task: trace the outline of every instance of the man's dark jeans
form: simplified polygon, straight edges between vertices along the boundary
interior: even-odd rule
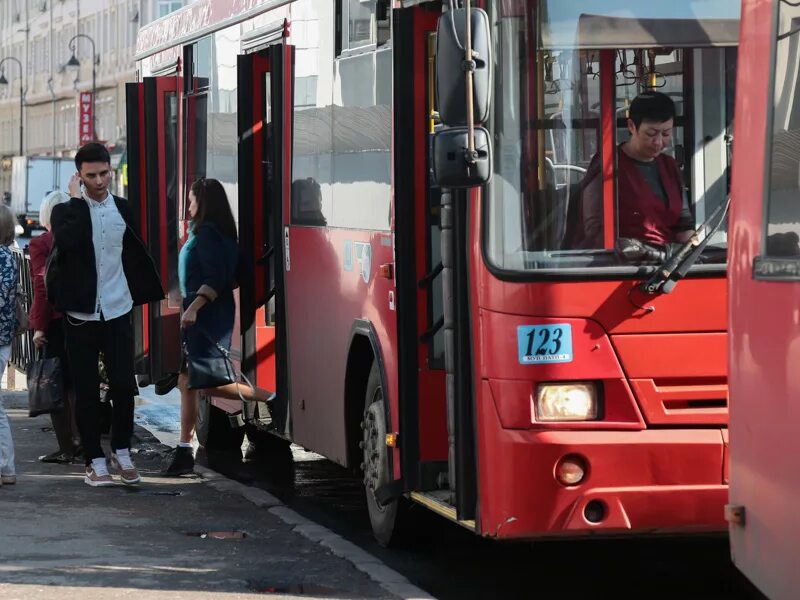
[[[137,391],[134,372],[133,343],[133,332],[130,312],[125,315],[108,321],[81,321],[65,315],[64,320],[67,353],[76,396],[76,419],[82,442],[87,465],[94,458],[104,457],[104,453],[101,447],[100,416],[100,380],[98,370],[99,352],[103,353],[109,381],[111,399],[113,406],[111,450],[129,448],[133,431],[134,397]]]

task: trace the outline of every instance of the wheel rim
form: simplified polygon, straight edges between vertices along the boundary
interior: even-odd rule
[[[374,505],[379,511],[383,512],[387,509],[379,503],[375,495],[376,490],[384,483],[388,476],[387,469],[387,456],[385,442],[385,431],[384,410],[382,390],[378,388],[373,396],[372,401],[364,414],[363,445],[364,484],[368,495],[372,498]]]

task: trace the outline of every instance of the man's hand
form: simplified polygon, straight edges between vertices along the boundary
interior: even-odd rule
[[[70,197],[79,198],[81,197],[81,179],[79,173],[76,172],[70,179],[68,186],[68,190]]]
[[[183,313],[181,317],[181,323],[180,321],[181,328],[186,328],[190,327],[196,323],[197,317],[197,310],[190,305]]]
[[[37,348],[42,348],[46,345],[47,341],[45,336],[45,332],[41,330],[35,330],[32,340],[34,344]]]

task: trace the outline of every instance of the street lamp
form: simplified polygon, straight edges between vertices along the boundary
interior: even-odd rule
[[[76,56],[76,41],[80,38],[84,38],[90,42],[92,46],[92,139],[96,141],[97,137],[96,128],[96,113],[95,109],[96,97],[96,67],[99,62],[99,57],[96,53],[96,46],[94,41],[88,34],[79,33],[72,37],[68,44],[72,54],[66,65],[68,68],[80,69],[80,62]]]
[[[20,89],[20,103],[19,146],[19,155],[23,156],[23,139],[24,133],[23,116],[24,98],[23,75],[23,68],[20,60],[12,56],[7,56],[0,63],[0,86],[4,86],[8,85],[8,81],[5,76],[3,66],[6,61],[13,61],[18,65],[20,73],[19,81]]]

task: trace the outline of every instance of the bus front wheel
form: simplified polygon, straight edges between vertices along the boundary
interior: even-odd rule
[[[362,425],[363,475],[367,505],[372,529],[375,537],[380,545],[386,547],[397,542],[401,529],[400,524],[403,511],[402,499],[395,499],[384,505],[380,505],[375,496],[376,490],[391,481],[388,450],[386,443],[386,411],[382,383],[377,361],[374,361],[369,375],[365,397],[365,408]]]

